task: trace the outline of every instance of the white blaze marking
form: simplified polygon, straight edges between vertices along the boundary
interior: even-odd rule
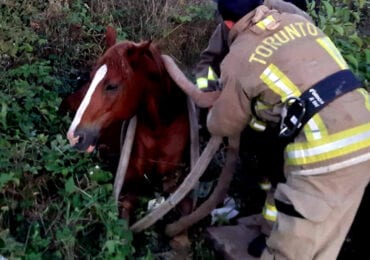
[[[67,136],[72,146],[76,144],[79,138],[74,136],[74,132],[80,122],[83,115],[85,111],[91,100],[91,98],[96,88],[105,76],[107,72],[107,65],[104,64],[98,69],[90,86],[77,111],[75,116],[68,131]]]

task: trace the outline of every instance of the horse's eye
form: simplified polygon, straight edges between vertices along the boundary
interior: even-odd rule
[[[112,84],[108,84],[105,88],[106,91],[114,91],[118,89],[118,85]]]

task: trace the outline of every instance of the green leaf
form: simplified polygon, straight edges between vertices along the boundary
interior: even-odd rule
[[[99,183],[104,183],[110,181],[113,177],[112,173],[111,173],[107,171],[101,170],[97,165],[94,169],[89,172],[90,179]]]
[[[7,123],[6,119],[8,108],[7,104],[4,101],[1,106],[0,119],[2,124],[5,130],[6,128],[7,130]]]
[[[0,190],[4,188],[3,187],[11,181],[18,183],[19,183],[19,179],[15,177],[14,178],[14,173],[4,173],[0,174]]]
[[[348,55],[347,56],[346,54],[345,59],[357,69],[358,67],[358,60],[353,56],[355,55],[350,54]]]
[[[33,51],[33,47],[29,44],[27,43],[26,42],[22,48],[27,52],[32,52]]]
[[[366,60],[366,64],[369,65],[370,65],[370,49],[366,49],[365,52]]]
[[[344,30],[342,26],[338,25],[332,25],[332,27],[333,27],[335,31],[339,33],[339,35],[343,36],[344,34]]]
[[[66,181],[65,186],[65,191],[69,194],[73,193],[76,189],[75,184],[73,178],[74,177],[71,177]]]
[[[107,242],[106,240],[105,246],[107,249],[109,254],[113,254],[115,251],[117,245],[117,241],[113,240],[108,240]]]
[[[363,8],[365,6],[366,0],[358,0],[359,6],[361,8]]]
[[[332,16],[334,12],[333,6],[327,1],[323,1],[323,3],[325,7],[327,13],[327,17],[329,18],[332,17]]]
[[[356,42],[356,44],[360,47],[364,46],[363,45],[363,40],[356,34],[354,34],[349,37],[349,38],[355,42]]]

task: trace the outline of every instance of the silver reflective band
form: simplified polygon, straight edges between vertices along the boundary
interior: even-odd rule
[[[322,154],[328,153],[336,150],[346,148],[346,146],[352,145],[358,143],[359,143],[369,138],[370,138],[370,131],[367,131],[367,132],[356,134],[352,136],[348,137],[344,137],[344,138],[336,141],[320,145],[316,147],[305,149],[306,150],[300,149],[302,150],[288,151],[287,153],[287,157],[292,159],[296,159],[315,156]]]
[[[266,191],[271,189],[271,183],[260,183],[259,185],[261,189]]]
[[[260,121],[253,117],[250,122],[249,125],[257,131],[264,131],[266,128],[266,124],[264,122]]]
[[[312,169],[302,170],[292,171],[291,174],[294,175],[300,175],[304,176],[317,175],[323,174],[335,171],[355,165],[370,160],[370,153],[369,153],[353,158],[337,163],[326,166],[314,168]]]

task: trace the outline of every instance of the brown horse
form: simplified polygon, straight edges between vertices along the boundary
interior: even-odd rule
[[[129,212],[132,208],[137,195],[149,189],[142,186],[147,183],[149,187],[161,182],[162,178],[179,170],[187,161],[188,155],[187,150],[189,142],[189,126],[187,106],[187,96],[176,84],[169,75],[165,67],[159,50],[150,42],[137,43],[126,41],[115,44],[111,41],[112,45],[99,59],[92,73],[92,79],[88,87],[80,92],[84,95],[67,134],[70,144],[78,150],[92,152],[95,148],[100,135],[113,125],[137,115],[137,127],[130,160],[126,174],[124,191],[125,195],[122,205]],[[107,35],[107,39],[113,39],[111,35]]]

